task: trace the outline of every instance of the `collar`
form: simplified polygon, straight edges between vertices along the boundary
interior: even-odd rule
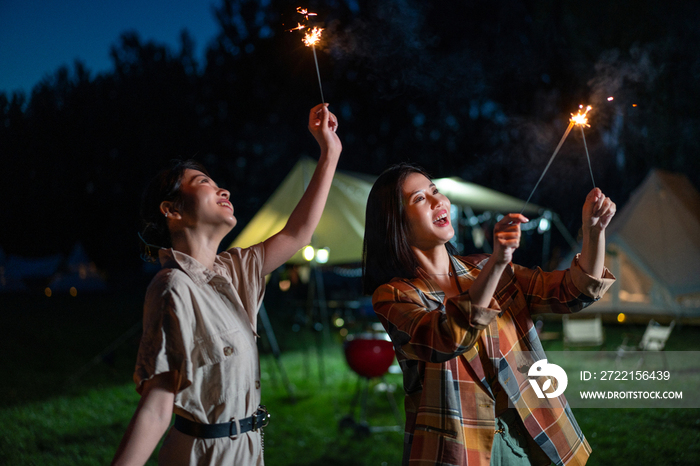
[[[197,286],[201,286],[207,284],[216,277],[223,277],[228,283],[232,282],[225,271],[225,267],[221,264],[218,255],[215,260],[214,267],[216,271],[212,271],[192,257],[186,254],[171,248],[159,250],[159,257],[162,267],[167,268],[178,268],[187,274]]]
[[[483,265],[482,259],[477,263],[472,264],[463,261],[463,258],[449,254],[450,263],[458,282],[459,287],[462,292],[467,288],[465,281],[474,281]],[[445,294],[437,285],[429,274],[419,266],[417,272],[418,279],[422,281],[423,285],[420,290],[432,300],[441,303],[444,301]],[[483,260],[486,260],[488,256],[484,256]]]

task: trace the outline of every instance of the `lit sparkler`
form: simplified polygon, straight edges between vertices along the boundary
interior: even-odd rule
[[[325,102],[320,75],[319,67],[315,47],[320,40],[323,28],[314,27],[308,32],[306,32],[302,41],[307,47],[312,47],[315,64],[321,97],[322,102]],[[316,16],[316,13],[310,12],[308,10],[301,7],[297,7],[297,13],[302,14],[308,22],[309,16]],[[307,26],[298,22],[298,26],[289,30],[290,33],[291,31],[307,29]]]
[[[302,40],[306,46],[311,46],[313,51],[314,60],[315,62],[319,87],[321,95],[322,103],[325,102],[322,87],[319,68],[316,53],[315,44],[320,40],[322,28],[314,27],[309,34],[307,32]]]
[[[563,144],[572,129],[575,125],[580,125],[583,136],[583,126],[588,126],[587,114],[592,108],[591,106],[587,106],[583,111],[583,105],[579,105],[580,110],[576,115],[572,114],[569,124],[565,132],[549,160],[544,170],[525,203],[520,213],[521,215],[523,213],[534,193]],[[590,171],[594,186],[595,188],[595,181],[594,181],[589,157],[584,134],[583,138]]]
[[[315,27],[309,32],[307,32],[302,40],[306,46],[310,46],[314,47],[319,41],[321,36],[322,28]]]

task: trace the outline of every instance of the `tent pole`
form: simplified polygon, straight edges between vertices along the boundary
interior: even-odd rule
[[[281,352],[277,340],[264,304],[262,302],[258,314],[262,323],[263,328],[271,348],[277,366],[292,403],[296,402],[294,391],[281,360]]]
[[[542,258],[542,268],[548,271],[552,269],[549,266],[550,255],[551,233],[551,229],[547,229],[547,230],[543,232]]]

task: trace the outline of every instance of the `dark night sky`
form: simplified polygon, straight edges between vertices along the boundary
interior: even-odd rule
[[[9,92],[20,90],[27,92],[46,74],[52,74],[60,65],[70,65],[77,59],[83,61],[88,68],[96,73],[110,69],[109,49],[123,31],[135,30],[143,37],[175,46],[181,30],[186,29],[193,35],[200,57],[209,41],[218,33],[218,26],[212,12],[212,0],[151,0],[147,1],[127,0],[112,2],[81,0],[3,0],[0,4],[0,62],[2,66],[0,73],[0,89]]]

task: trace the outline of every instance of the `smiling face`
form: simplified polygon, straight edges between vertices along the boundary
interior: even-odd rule
[[[426,250],[443,245],[454,236],[454,230],[450,220],[450,212],[451,204],[448,198],[441,194],[433,183],[421,173],[412,173],[406,177],[402,187],[402,196],[407,222],[410,228],[409,241],[411,246],[422,250]]]
[[[237,220],[234,215],[233,205],[230,201],[230,194],[227,190],[220,188],[210,177],[198,170],[186,169],[183,174],[180,188],[182,201],[182,208],[180,213],[183,221],[189,227],[207,226],[224,227],[229,231],[236,225]]]

